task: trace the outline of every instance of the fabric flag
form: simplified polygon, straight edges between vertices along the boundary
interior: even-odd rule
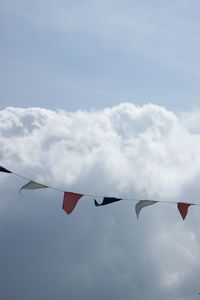
[[[104,197],[103,200],[104,201],[100,204],[94,199],[95,206],[101,206],[109,204],[115,202],[122,200],[121,198],[108,197]]]
[[[84,194],[79,194],[71,192],[64,192],[63,205],[63,211],[64,209],[66,213],[69,214],[73,211],[78,201],[83,195]]]
[[[136,203],[135,208],[136,213],[137,217],[138,220],[140,212],[144,207],[152,205],[158,202],[159,201],[144,200],[140,200],[140,201]]]
[[[0,167],[0,172],[11,173],[12,173],[12,172],[8,170],[1,166]]]
[[[48,188],[48,186],[32,181],[29,181],[29,182],[20,188],[19,192],[20,194],[22,189],[27,189],[31,190],[35,189]]]
[[[177,202],[178,209],[183,219],[184,220],[187,214],[189,206],[193,204],[179,202],[178,204]]]

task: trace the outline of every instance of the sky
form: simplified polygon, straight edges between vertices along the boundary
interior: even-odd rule
[[[35,181],[67,191],[113,197],[178,202],[199,203],[200,158],[199,49],[200,40],[199,1],[188,0],[172,1],[92,1],[0,0],[0,165]],[[12,174],[0,173],[0,265],[1,269],[0,292],[4,300],[46,299],[97,300],[103,299],[174,300],[199,299],[200,285],[200,267],[199,258],[200,244],[199,221],[200,206],[190,206],[187,217],[183,222],[175,203],[158,203],[142,210],[139,220],[135,216],[135,201],[123,201],[96,208],[92,197],[82,197],[72,215],[67,215],[62,209],[63,193],[53,189],[23,190],[23,197],[17,192],[27,181]]]
[[[36,106],[54,109],[63,108],[69,110],[102,108],[126,102],[142,105],[150,102],[177,111],[199,109],[199,63],[200,29],[199,18],[200,4],[198,0],[152,1],[114,1],[110,0],[94,1],[56,1],[37,0],[33,1],[15,0],[0,0],[0,21],[0,71],[1,84],[0,93],[0,108],[11,106],[29,107]]]

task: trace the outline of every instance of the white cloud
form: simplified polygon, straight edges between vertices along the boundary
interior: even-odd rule
[[[96,292],[101,299],[110,295],[120,299],[127,289],[128,293],[127,299],[132,299],[134,291],[139,299],[170,299],[187,299],[181,296],[183,287],[187,293],[192,292],[192,288],[197,288],[197,280],[193,281],[194,274],[199,275],[198,253],[199,249],[198,220],[198,206],[190,207],[187,220],[183,223],[174,204],[158,204],[142,211],[140,220],[137,224],[134,214],[134,204],[127,202],[96,209],[91,205],[91,201],[80,201],[75,213],[69,217],[64,215],[59,207],[61,203],[54,200],[60,197],[55,191],[47,191],[25,192],[23,198],[14,199],[15,190],[22,182],[2,173],[0,185],[4,195],[1,206],[1,224],[8,232],[8,237],[1,231],[1,237],[10,250],[5,247],[3,254],[9,257],[13,255],[15,263],[22,258],[19,252],[13,254],[12,246],[18,251],[26,241],[32,243],[25,228],[30,229],[35,244],[30,252],[34,260],[34,250],[41,265],[38,270],[52,282],[48,288],[44,283],[44,292],[40,286],[39,290],[44,297],[47,290],[53,292],[63,300],[67,295],[73,299],[79,299],[82,293],[84,299],[93,299]],[[0,153],[1,164],[7,168],[30,177],[43,183],[74,191],[104,195],[175,201],[198,201],[199,187],[200,135],[192,130],[190,124],[194,127],[194,119],[189,113],[178,116],[162,107],[149,104],[139,108],[126,102],[117,106],[98,111],[78,111],[74,112],[54,111],[38,108],[8,108],[0,112],[0,134],[1,138]],[[34,278],[37,268],[31,269],[31,265],[26,258],[22,269]],[[45,269],[50,261],[49,270],[56,273],[59,279],[53,289],[52,284],[56,277],[45,273]],[[19,240],[14,247],[13,233],[18,234]],[[21,296],[16,284],[12,290]],[[27,281],[22,273],[17,282],[23,279]],[[21,253],[27,255],[26,246]],[[13,272],[12,263],[7,268]],[[67,280],[60,281],[65,275]],[[12,208],[12,217],[8,214]],[[45,260],[45,254],[48,249],[48,255]],[[33,285],[28,288],[33,292]],[[13,188],[9,188],[13,181]],[[187,281],[187,288],[183,286]]]
[[[149,104],[143,107],[139,107],[126,103],[118,106],[100,111],[79,111],[72,113],[61,111],[55,112],[39,108],[21,109],[9,108],[1,112],[1,123],[2,145],[1,158],[9,165],[13,165],[13,157],[19,158],[14,162],[14,167],[18,169],[28,166],[32,168],[43,166],[45,176],[48,180],[55,178],[58,183],[70,185],[85,182],[85,178],[93,181],[95,174],[101,175],[101,190],[104,186],[109,190],[116,183],[118,193],[127,189],[127,193],[140,193],[145,197],[166,197],[170,199],[180,196],[182,187],[189,182],[199,171],[199,150],[200,139],[197,134],[192,134],[178,117],[163,108]]]

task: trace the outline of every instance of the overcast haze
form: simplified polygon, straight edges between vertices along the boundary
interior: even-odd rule
[[[200,156],[199,47],[200,22],[200,2],[191,0],[169,1],[44,1],[0,0],[0,165],[36,181],[68,191],[107,196],[175,202],[184,201],[199,204]],[[0,266],[1,270],[0,287],[1,298],[7,300],[63,299],[78,300],[108,299],[145,300],[194,300],[199,298],[200,286],[200,265],[199,261],[200,245],[199,222],[200,206],[190,206],[186,220],[182,219],[175,204],[159,203],[143,209],[138,222],[135,213],[135,202],[122,201],[102,207],[94,207],[93,198],[82,197],[72,215],[66,215],[62,208],[63,193],[49,189],[30,191],[24,189],[22,198],[18,191],[26,181],[11,174],[0,173]]]

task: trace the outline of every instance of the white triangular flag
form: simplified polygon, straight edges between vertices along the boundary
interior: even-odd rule
[[[141,200],[135,205],[135,209],[136,213],[138,219],[139,217],[140,212],[144,207],[152,205],[158,202],[159,201],[145,200]]]
[[[27,189],[31,190],[35,189],[48,188],[48,187],[49,186],[45,185],[32,181],[32,180],[30,181],[26,184],[20,188],[19,192],[20,194],[22,189]]]

